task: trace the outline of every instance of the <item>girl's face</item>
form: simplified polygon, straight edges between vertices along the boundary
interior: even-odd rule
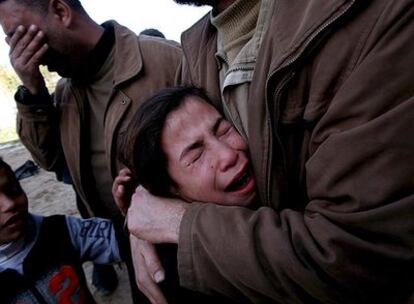
[[[161,143],[167,159],[167,167],[169,175],[175,183],[172,192],[186,200],[213,203],[225,205],[248,205],[255,198],[255,180],[250,167],[247,155],[248,150],[246,142],[229,122],[224,119],[216,109],[206,102],[195,96],[189,96],[184,102],[182,106],[168,115],[163,129]]]

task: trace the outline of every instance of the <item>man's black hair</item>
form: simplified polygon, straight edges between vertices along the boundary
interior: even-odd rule
[[[46,13],[48,9],[49,0],[14,0],[16,3],[29,7],[36,9],[43,13]],[[79,0],[63,0],[74,10],[80,12],[84,12],[84,8]],[[0,4],[2,2],[10,1],[8,0],[0,0]]]
[[[202,89],[192,86],[181,86],[161,90],[141,105],[139,109],[134,115],[120,143],[119,150],[120,152],[119,157],[122,163],[132,171],[133,178],[136,182],[136,185],[143,185],[148,191],[154,195],[165,197],[172,197],[171,186],[175,185],[167,171],[167,160],[161,144],[162,133],[168,114],[180,107],[188,97],[195,96],[207,102],[210,100],[206,94]]]
[[[158,30],[153,28],[148,28],[150,29],[146,29],[140,32],[139,35],[145,35],[155,37],[165,38],[164,34]]]
[[[184,4],[198,6],[202,6],[206,5],[211,6],[213,7],[217,5],[218,0],[173,0],[177,3],[180,4]]]

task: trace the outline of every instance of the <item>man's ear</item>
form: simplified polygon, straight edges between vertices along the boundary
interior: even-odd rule
[[[55,21],[60,23],[67,28],[72,24],[74,15],[73,10],[64,0],[50,0],[49,2],[48,13]]]

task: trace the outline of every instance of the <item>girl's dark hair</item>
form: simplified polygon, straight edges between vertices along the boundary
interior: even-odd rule
[[[211,101],[203,90],[193,86],[179,86],[161,90],[141,105],[138,111],[134,114],[120,143],[119,150],[119,158],[122,163],[132,171],[133,178],[136,182],[135,186],[139,184],[143,186],[153,195],[165,197],[174,197],[170,190],[174,183],[167,171],[167,160],[161,144],[161,138],[164,125],[168,114],[177,109],[183,104],[187,97],[195,96],[208,102]]]

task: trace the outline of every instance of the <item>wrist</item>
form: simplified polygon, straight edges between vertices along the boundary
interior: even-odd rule
[[[171,223],[169,231],[169,242],[172,243],[178,244],[180,229],[181,223],[184,215],[189,205],[186,203],[179,203],[174,206],[174,211],[170,214],[172,214]]]
[[[35,96],[38,95],[45,90],[47,90],[45,86],[37,87],[32,86],[28,85],[23,85],[30,93],[31,94]]]
[[[50,96],[46,87],[36,92],[36,94],[33,94],[32,91],[25,86],[24,85],[20,85],[17,90],[14,96],[15,100],[20,103],[29,105],[32,104],[45,103],[45,100],[48,100]]]

